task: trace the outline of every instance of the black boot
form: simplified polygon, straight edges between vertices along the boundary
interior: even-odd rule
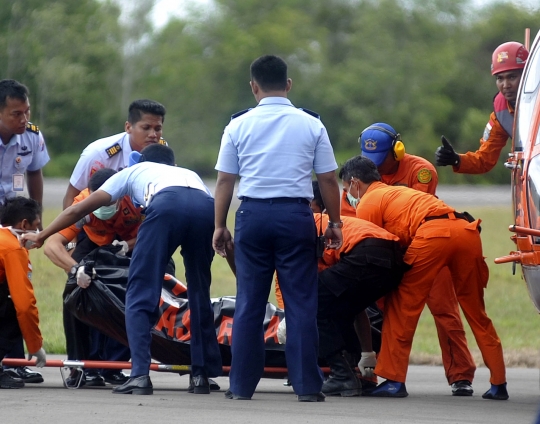
[[[331,373],[327,380],[323,383],[322,392],[326,395],[340,395],[343,397],[359,396],[361,393],[361,384],[347,361],[341,353],[336,353],[326,358],[330,368]]]

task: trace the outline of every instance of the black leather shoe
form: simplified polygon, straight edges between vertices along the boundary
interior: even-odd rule
[[[33,371],[28,367],[20,367],[10,368],[6,368],[4,371],[11,375],[13,377],[22,379],[26,383],[42,383],[44,380],[41,373]]]
[[[247,397],[239,396],[234,394],[229,390],[227,390],[224,395],[226,399],[237,400],[251,400],[251,397]]]
[[[122,385],[115,387],[112,392],[115,394],[123,394],[146,395],[153,395],[153,386],[149,376],[148,375],[144,375],[134,378],[130,378],[127,382]]]
[[[86,386],[101,387],[105,386],[105,380],[97,373],[93,372],[89,373],[90,372],[85,371],[84,379],[86,384]]]
[[[107,373],[103,372],[101,376],[105,381],[107,383],[114,385],[120,385],[126,383],[129,379],[130,377],[126,375],[122,372],[109,372]]]
[[[208,380],[210,391],[218,391],[220,390],[220,386],[217,383],[217,382],[210,378]],[[190,382],[187,390],[189,394],[190,393],[194,393],[194,389],[193,382],[192,378],[190,376]]]
[[[0,367],[0,389],[16,389],[23,388],[25,385],[24,381],[21,378],[15,377],[10,373],[2,371]]]
[[[191,390],[190,391],[188,387],[188,393],[201,394],[210,394],[210,388],[209,379],[203,376],[198,375],[200,376],[193,376],[191,379],[190,386]]]
[[[324,402],[326,396],[321,392],[315,394],[302,395],[298,395],[298,401],[301,402]]]

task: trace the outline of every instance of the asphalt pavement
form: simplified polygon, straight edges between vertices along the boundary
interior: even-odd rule
[[[475,390],[473,397],[453,397],[444,377],[443,367],[434,366],[410,366],[407,384],[409,397],[402,399],[354,397],[350,398],[328,397],[324,403],[299,403],[290,387],[285,387],[283,379],[262,379],[251,401],[227,400],[223,392],[229,388],[228,377],[220,377],[216,379],[222,390],[206,395],[187,394],[188,377],[170,373],[150,372],[155,391],[152,396],[118,395],[111,392],[112,386],[64,389],[59,368],[46,367],[42,369],[45,382],[38,384],[27,384],[25,388],[14,390],[0,390],[1,407],[0,423],[81,424],[112,423],[242,423],[272,424],[279,423],[369,423],[378,424],[397,423],[412,424],[433,423],[488,424],[533,423],[539,406],[539,371],[535,369],[517,368],[508,369],[508,388],[510,399],[506,401],[483,400],[481,395],[489,386],[489,374],[486,368],[478,368],[473,386]],[[47,359],[66,359],[58,355],[50,355]]]
[[[512,202],[510,185],[493,185],[489,186],[481,185],[461,185],[457,186],[443,185],[439,185],[437,189],[437,194],[439,198],[456,208],[476,206],[506,206],[511,207]],[[44,184],[44,206],[47,208],[60,208],[62,204],[63,199],[68,183],[68,179],[52,178],[46,178]],[[214,192],[215,180],[206,180],[205,182],[213,193]],[[232,207],[238,206],[238,201],[234,197]]]

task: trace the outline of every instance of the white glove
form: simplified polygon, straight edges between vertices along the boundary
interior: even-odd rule
[[[78,286],[85,289],[88,288],[91,282],[91,277],[86,274],[84,269],[85,267],[84,266],[80,266],[77,271],[76,276]]]
[[[44,349],[40,348],[37,352],[28,354],[28,360],[30,361],[34,355],[36,358],[36,366],[40,368],[44,367],[46,364],[46,353]]]
[[[363,377],[369,377],[367,378],[373,377],[374,374],[373,371],[377,363],[376,354],[375,352],[362,352],[360,360],[358,364],[358,367]]]
[[[114,246],[122,245],[120,246],[122,246],[121,250],[116,253],[121,256],[126,256],[126,255],[129,250],[128,245],[129,244],[125,241],[114,240],[112,244]]]
[[[285,344],[286,342],[286,325],[285,318],[282,319],[280,323],[279,323],[277,331],[278,343],[281,344]]]

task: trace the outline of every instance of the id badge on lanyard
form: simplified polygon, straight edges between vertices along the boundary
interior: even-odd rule
[[[16,191],[23,191],[24,189],[24,174],[18,173],[12,175],[13,190]]]

